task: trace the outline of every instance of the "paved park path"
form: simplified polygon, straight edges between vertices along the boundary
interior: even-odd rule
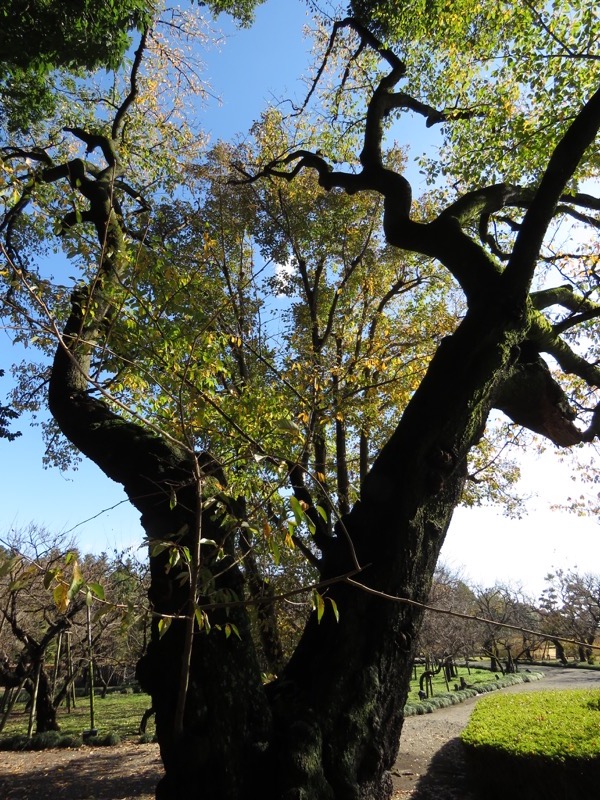
[[[458,705],[437,710],[430,714],[405,719],[399,755],[393,770],[395,797],[399,800],[484,800],[470,785],[462,745],[458,737],[467,723],[475,705],[483,696],[477,696]],[[499,691],[503,693],[517,693],[551,689],[600,688],[600,671],[593,670],[546,667],[543,680],[519,684]]]

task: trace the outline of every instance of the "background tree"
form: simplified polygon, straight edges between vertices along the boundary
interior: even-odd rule
[[[108,612],[99,604],[95,605],[93,621],[95,634],[94,651],[96,673],[106,686],[129,684],[134,682],[136,665],[146,649],[150,631],[150,610],[147,599],[149,584],[148,564],[143,564],[129,554],[116,554],[109,560],[107,569],[101,581],[108,606]],[[86,570],[85,574],[89,575],[91,570]]]
[[[65,560],[65,551],[60,537],[52,536],[42,529],[32,526],[26,530],[12,534],[2,553],[0,613],[4,637],[1,675],[4,686],[11,688],[20,687],[26,690],[35,709],[36,733],[58,729],[52,678],[53,659],[58,639],[64,631],[71,629],[75,618],[85,607],[84,595],[77,595],[83,583],[77,560],[73,557]],[[53,595],[48,589],[55,576],[61,576]]]
[[[0,438],[4,438],[12,441],[20,435],[20,432],[11,432],[9,429],[10,422],[18,418],[18,414],[11,406],[0,404]],[[4,377],[4,370],[0,370],[0,377]]]
[[[540,614],[531,600],[523,595],[522,591],[506,585],[496,585],[489,588],[475,590],[475,600],[479,616],[497,623],[505,623],[513,628],[503,628],[497,625],[485,624],[479,628],[484,653],[489,656],[491,662],[490,667],[492,671],[498,671],[503,674],[518,671],[518,663],[520,659],[531,660],[533,651],[541,645],[544,639],[543,632],[537,636],[529,631],[542,631]],[[521,635],[513,629],[523,629]]]
[[[577,656],[580,661],[593,661],[593,651],[585,646],[594,644],[600,628],[600,579],[598,575],[590,573],[580,573],[575,570],[557,570],[555,574],[551,574],[546,577],[547,586],[544,590],[540,599],[540,603],[546,626],[551,628],[553,632],[561,634],[565,637],[581,642],[577,649]],[[562,648],[558,646],[557,655],[565,660],[564,649],[572,650],[573,645]]]
[[[465,2],[456,17],[441,9],[445,46],[437,53],[438,29],[429,26],[431,10],[400,16],[393,35],[404,60],[355,19],[343,20],[319,40],[331,72],[317,71],[311,106],[326,132],[318,152],[286,138],[281,152],[251,152],[239,190],[240,225],[218,210],[229,189],[200,191],[194,215],[168,198],[182,176],[191,191],[199,169],[181,166],[199,151],[158,107],[152,70],[144,71],[143,56],[153,43],[144,36],[121,94],[115,89],[105,116],[83,100],[70,110],[69,136],[59,140],[48,131],[33,145],[20,139],[3,151],[12,191],[5,203],[7,305],[18,318],[43,332],[48,349],[58,342],[49,375],[49,408],[67,440],[122,485],[141,516],[150,546],[152,641],[137,670],[142,684],[152,695],[165,771],[157,796],[256,797],[387,798],[392,791],[388,770],[395,758],[419,625],[440,548],[468,475],[468,455],[480,440],[493,406],[560,447],[590,442],[597,434],[595,328],[598,313],[593,272],[586,269],[594,243],[572,260],[566,250],[551,255],[572,284],[532,290],[537,266],[548,264],[556,220],[575,217],[596,230],[598,201],[577,191],[576,180],[596,174],[593,145],[600,122],[596,59],[578,40],[549,59],[536,58],[557,40],[534,11]],[[372,303],[370,277],[380,303],[406,268],[438,273],[461,299],[458,316],[446,315],[447,333],[430,351],[418,334],[408,341],[429,364],[412,384],[403,351],[390,361],[394,379],[384,442],[366,430],[369,458],[352,467],[363,483],[350,492],[350,439],[363,439],[364,421],[352,407],[350,353],[359,342],[359,391],[367,396],[381,359],[368,364],[370,336],[359,337],[355,310]],[[317,572],[312,611],[294,652],[271,682],[264,686],[248,607],[265,605],[265,597],[249,597],[251,556],[283,546],[299,548]],[[273,219],[272,236],[292,258],[296,326],[281,353],[256,325],[264,310],[253,297],[252,251],[243,232],[254,202]],[[449,141],[438,165],[454,179],[432,202],[415,204],[399,155],[383,146],[384,129],[405,110],[444,126]],[[81,276],[71,292],[62,291],[31,263],[31,244],[47,235],[51,215]],[[372,240],[372,207],[358,233],[352,224],[367,194],[380,204],[386,246],[403,255],[396,263]],[[553,102],[539,103],[531,85],[558,78],[569,87],[568,112],[558,120]],[[519,61],[506,85],[496,74],[492,108],[488,54],[500,52],[508,69],[513,50]],[[348,248],[327,249],[327,260],[310,243],[337,220]],[[303,198],[320,210],[301,226]],[[327,329],[338,309],[346,309],[346,326]],[[596,19],[587,17],[585,42],[596,42]],[[565,36],[577,36],[567,11],[561,17]],[[495,175],[520,176],[521,185],[498,183]],[[288,357],[292,337],[306,358]],[[559,367],[553,376],[542,354],[553,355]],[[553,125],[539,123],[543,109],[554,112]],[[467,141],[483,145],[467,162]],[[390,319],[389,337],[398,336],[403,326]],[[263,182],[272,181],[275,194],[261,197]],[[139,183],[158,201],[155,215]],[[332,199],[321,199],[308,173]],[[175,232],[188,225],[190,245]],[[296,363],[297,384],[285,378]],[[579,325],[587,334],[574,346]],[[523,132],[533,127],[535,147]],[[402,79],[410,91],[395,91]]]
[[[0,86],[4,124],[13,129],[27,129],[31,124],[41,120],[51,112],[55,104],[54,83],[55,73],[60,70],[76,74],[78,70],[92,71],[102,67],[114,70],[120,65],[131,42],[130,31],[146,28],[152,17],[152,5],[146,0],[125,0],[99,8],[88,2],[29,2],[15,0],[4,4],[1,12],[4,34],[4,45],[0,63]]]
[[[4,541],[0,563],[0,630],[1,654],[0,678],[5,689],[23,689],[35,704],[36,731],[58,730],[57,711],[76,685],[88,684],[89,654],[87,605],[91,606],[91,632],[95,677],[105,686],[133,682],[136,664],[146,648],[149,611],[147,601],[146,568],[128,557],[82,556],[65,542],[63,537],[51,534],[39,526],[31,525],[24,529],[11,532]]]
[[[454,660],[459,658],[467,660],[479,652],[480,646],[479,634],[480,626],[471,620],[448,616],[426,610],[418,637],[417,652],[435,661],[442,662],[446,659]],[[442,564],[437,566],[432,581],[430,593],[427,604],[433,607],[472,616],[476,615],[478,610],[474,592],[465,582],[460,575]]]
[[[134,34],[147,30],[163,4],[158,0],[126,0],[100,5],[89,0],[8,0],[0,12],[3,31],[3,50],[0,59],[0,92],[4,124],[11,130],[26,130],[52,114],[56,106],[56,89],[62,75],[79,76],[102,68],[113,71],[122,66]],[[213,13],[230,12],[243,24],[248,24],[252,17],[252,10],[260,0],[211,0],[211,2],[198,2],[198,6],[208,6]]]

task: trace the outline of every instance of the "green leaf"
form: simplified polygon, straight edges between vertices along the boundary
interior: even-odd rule
[[[56,568],[52,568],[47,571],[44,576],[43,583],[45,589],[48,590],[53,581],[61,572]]]
[[[315,505],[315,509],[325,522],[327,522],[328,521],[327,514],[324,508],[319,505]]]
[[[272,554],[275,565],[279,566],[281,559],[281,551],[279,543],[276,537],[271,537],[269,542],[269,546]]]
[[[181,551],[183,558],[187,565],[192,563],[192,557],[190,549],[186,546],[181,547]]]
[[[283,418],[283,419],[276,420],[275,425],[277,429],[281,431],[299,436],[301,435],[301,429],[292,421],[288,419]]]
[[[0,577],[3,577],[9,573],[20,560],[19,556],[14,556],[16,557],[9,558],[5,560],[0,563]]]
[[[325,598],[331,603],[332,609],[336,620],[339,624],[339,611],[336,602],[330,597]]]
[[[98,583],[94,582],[88,582],[87,587],[98,599],[105,600],[105,591],[102,585]]]
[[[299,501],[296,497],[292,496],[290,498],[290,506],[294,515],[297,525],[301,524],[305,517],[305,513]]]
[[[94,623],[100,620],[104,616],[114,609],[111,604],[101,604],[97,609],[92,619]]]
[[[232,632],[239,640],[241,640],[241,636],[240,635],[239,630],[235,624],[233,623],[226,623],[225,630],[227,638]]]
[[[323,596],[315,590],[313,593],[313,606],[317,612],[317,619],[319,624],[323,616],[325,609],[325,604]]]
[[[197,607],[196,607],[194,612],[199,629],[209,633],[211,629],[211,625],[207,614],[205,611]]]
[[[85,583],[77,560],[73,560],[73,574],[70,586],[69,585],[68,593],[69,599],[73,599],[77,593],[81,590]]]
[[[168,617],[161,617],[158,622],[158,630],[159,638],[161,638],[165,635],[172,623],[172,618]]]

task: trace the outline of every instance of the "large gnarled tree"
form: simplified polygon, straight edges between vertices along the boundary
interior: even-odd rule
[[[170,287],[169,232],[185,222],[172,204],[144,232],[128,223],[122,200],[138,199],[126,173],[126,117],[137,96],[137,73],[143,45],[134,64],[130,90],[113,119],[100,130],[71,125],[69,132],[99,159],[61,159],[41,149],[12,148],[5,157],[39,162],[36,189],[63,185],[80,204],[62,218],[63,233],[85,224],[95,233],[97,262],[90,279],[71,294],[64,327],[49,326],[59,341],[50,372],[50,412],[68,440],[122,486],[139,512],[149,541],[154,619],[151,645],[137,668],[141,684],[152,696],[165,775],[157,790],[158,798],[388,798],[417,633],[440,548],[467,479],[467,455],[480,440],[493,407],[563,448],[594,439],[599,417],[590,406],[586,429],[578,427],[566,394],[544,360],[543,353],[592,393],[600,384],[600,369],[571,348],[563,335],[580,323],[590,327],[600,311],[592,296],[564,286],[532,292],[532,283],[547,233],[558,215],[566,213],[595,225],[599,201],[573,190],[572,182],[600,127],[600,91],[573,112],[537,181],[528,186],[474,181],[464,192],[415,217],[409,182],[383,148],[386,119],[398,109],[409,109],[433,123],[471,124],[475,110],[441,110],[395,87],[407,75],[407,65],[356,18],[335,24],[330,49],[344,33],[352,33],[351,66],[365,54],[380,65],[367,100],[360,155],[354,167],[330,163],[327,153],[294,148],[254,170],[249,166],[238,191],[251,208],[253,186],[263,180],[288,183],[311,171],[326,192],[375,193],[382,203],[383,229],[388,246],[431,260],[451,275],[465,297],[465,312],[456,329],[442,340],[389,437],[374,458],[360,459],[363,474],[358,499],[351,504],[347,477],[338,470],[333,493],[324,492],[325,471],[335,465],[335,456],[320,464],[321,428],[312,426],[297,456],[253,435],[230,410],[246,405],[256,373],[265,385],[277,369],[277,358],[252,337],[244,310],[250,302],[240,243],[237,282],[228,261],[219,291],[203,281],[216,267],[209,213],[204,231],[195,218],[188,229],[203,242],[186,280]],[[318,600],[294,652],[273,681],[263,684],[249,613],[255,603],[265,610],[265,595],[250,597],[244,583],[252,585],[254,545],[248,533],[261,518],[266,539],[278,514],[267,501],[259,512],[241,487],[250,489],[262,472],[277,474],[295,500],[296,521],[313,529],[312,546],[302,545],[317,572]],[[154,351],[158,378],[181,420],[160,408],[148,423],[135,410],[135,384],[126,380],[140,352],[139,381],[149,380],[145,357]],[[294,258],[305,294],[314,359],[325,331],[298,236]],[[217,451],[216,417],[230,425],[232,440],[243,442],[234,460]],[[334,441],[342,454],[343,434],[361,439],[361,426],[343,432],[334,413]],[[36,291],[24,265],[11,258],[11,276]],[[299,391],[279,375],[270,384],[284,398]],[[203,297],[194,317],[181,299],[195,291]],[[16,252],[17,213],[9,214],[6,229]],[[216,416],[211,380],[224,390]],[[178,365],[179,397],[169,380]],[[278,225],[287,212],[282,194]],[[143,319],[147,326],[139,336],[134,325]],[[9,293],[6,300],[18,312],[18,301]],[[178,335],[188,349],[174,350]]]

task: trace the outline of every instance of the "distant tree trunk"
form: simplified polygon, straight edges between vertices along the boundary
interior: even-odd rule
[[[587,663],[591,665],[594,663],[594,651],[592,647],[596,640],[596,631],[590,635],[587,640],[589,646],[586,650],[587,654]]]
[[[564,665],[568,665],[568,660],[565,653],[564,647],[561,641],[557,639],[553,639],[551,640],[555,647],[557,659]]]
[[[591,647],[582,644],[578,646],[579,656],[579,661],[582,662],[592,663],[593,651]],[[586,639],[586,640],[590,645],[594,643],[595,639],[595,635]]]
[[[508,649],[507,652],[506,666],[505,673],[510,674],[517,672],[517,668],[510,649]]]
[[[500,660],[495,642],[492,640],[490,640],[484,644],[484,648],[485,652],[489,655],[490,661],[490,671],[495,672],[500,672],[504,675],[504,670]]]
[[[38,688],[35,711],[36,729],[36,733],[61,730],[57,720],[57,710],[53,701],[51,689],[51,682],[42,664],[40,671]],[[38,668],[36,663],[33,670]]]

